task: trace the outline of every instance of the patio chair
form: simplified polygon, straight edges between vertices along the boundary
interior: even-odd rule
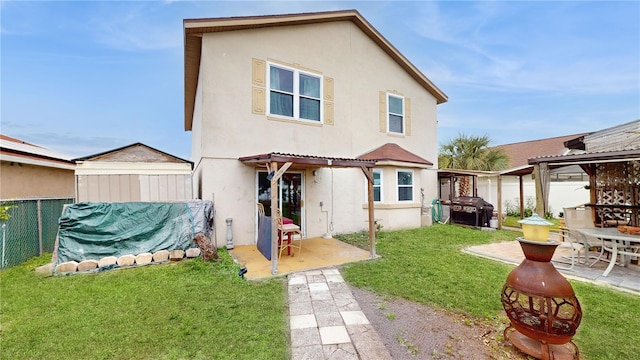
[[[573,236],[569,236],[570,232],[565,228],[561,228],[559,235],[561,237],[562,241],[558,247],[568,249],[571,251],[571,255],[565,256],[562,257],[562,260],[554,259],[552,261],[557,269],[568,270],[573,270],[576,263],[582,263],[579,261],[581,254],[585,248],[583,244],[576,238]],[[568,266],[560,266],[554,263],[562,263],[570,265]]]
[[[291,249],[298,249],[298,256],[302,255],[301,254],[302,244],[302,235],[301,230],[299,226],[294,224],[283,224],[282,216],[279,208],[277,211],[277,225],[279,236],[281,243],[279,255],[280,258],[283,252],[286,248],[288,253],[289,253]],[[293,235],[298,235],[299,239],[299,242],[296,246],[293,242]],[[285,235],[287,240],[285,242]]]
[[[265,211],[264,206],[262,203],[257,203],[258,215],[262,215],[263,216],[265,215]]]
[[[576,262],[585,265],[591,266],[601,259],[604,253],[604,249],[602,247],[603,243],[600,239],[580,234],[574,229],[583,228],[595,228],[595,224],[592,211],[589,207],[581,206],[564,208],[565,226],[567,227],[561,228],[561,236],[563,239],[563,243],[567,243],[572,245],[560,245],[564,247],[571,247],[576,250],[577,256],[571,260],[572,266]],[[590,255],[590,249],[598,249],[598,255]],[[595,261],[589,263],[590,258]],[[580,259],[582,252],[582,261]]]

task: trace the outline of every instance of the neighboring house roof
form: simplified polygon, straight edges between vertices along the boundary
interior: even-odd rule
[[[184,34],[185,88],[185,117],[184,122],[185,130],[191,130],[201,57],[202,33],[230,31],[280,26],[286,26],[341,21],[351,21],[368,36],[412,77],[436,98],[438,104],[448,101],[447,96],[437,87],[415,66],[407,59],[388,41],[356,10],[292,14],[220,18],[188,19],[183,20]]]
[[[74,161],[93,161],[116,162],[153,162],[176,163],[188,163],[192,165],[194,164],[192,162],[172,155],[138,142],[133,144],[110,150],[96,154],[74,159]]]
[[[28,164],[33,165],[67,169],[73,170],[75,167],[75,162],[71,160],[70,156],[23,141],[19,139],[0,134],[0,159],[4,161]]]
[[[589,133],[581,133],[583,134],[578,134],[528,141],[502,145],[497,146],[494,148],[502,149],[510,158],[510,163],[509,168],[512,169],[528,165],[528,159],[536,157],[545,156],[565,155],[569,151],[564,143],[583,136]]]
[[[369,160],[376,160],[379,165],[384,165],[384,162],[396,162],[409,163],[421,165],[432,166],[433,163],[423,158],[404,149],[398,145],[393,143],[388,143],[377,148],[358,157],[358,159]]]

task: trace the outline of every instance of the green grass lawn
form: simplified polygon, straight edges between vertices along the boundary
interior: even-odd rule
[[[516,228],[521,228],[521,224],[517,221],[521,220],[521,218],[516,216],[507,216],[505,220],[503,222],[503,226],[511,227]],[[563,226],[561,223],[560,219],[553,218],[551,219],[545,219],[553,223],[554,224],[550,226],[549,230],[552,232],[558,232],[561,225]]]
[[[492,325],[500,332],[508,322],[500,301],[501,288],[513,266],[459,252],[467,246],[514,239],[519,233],[507,231],[486,232],[452,225],[435,225],[429,228],[379,233],[377,241],[377,253],[383,257],[376,261],[351,264],[343,268],[344,278],[356,286],[370,290],[382,296],[401,297],[417,302],[463,314]],[[637,357],[640,339],[637,335],[640,328],[640,297],[586,283],[571,281],[583,311],[583,318],[574,340],[579,347],[584,359],[625,359]],[[362,243],[364,236],[360,234],[339,237],[345,242]]]
[[[4,270],[0,273],[1,289],[1,355],[1,359],[286,359],[289,353],[287,323],[286,292],[283,280],[256,282],[243,281],[237,274],[238,270],[226,252],[220,251],[224,263],[206,263],[199,260],[188,260],[176,263],[69,276],[37,277],[33,269],[50,261],[50,255],[37,258],[19,266]]]
[[[237,274],[238,269],[225,250],[221,249],[222,264],[190,260],[175,263],[70,276],[38,277],[33,270],[49,261],[50,255],[33,259],[22,265],[0,271],[0,358],[6,359],[286,359],[289,355],[289,337],[287,321],[286,286],[282,279],[257,282],[245,282]],[[471,321],[480,321],[494,327],[499,335],[507,322],[500,300],[500,291],[512,266],[466,254],[458,250],[470,245],[515,239],[517,233],[507,231],[485,232],[457,226],[439,225],[413,230],[380,232],[376,249],[382,259],[348,265],[342,269],[348,282],[387,297],[401,297],[465,315]],[[571,281],[583,308],[584,316],[575,338],[584,359],[624,359],[637,357],[640,323],[640,297],[593,285]],[[363,233],[339,237],[368,249],[368,243]]]

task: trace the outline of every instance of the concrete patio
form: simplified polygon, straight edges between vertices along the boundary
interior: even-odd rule
[[[571,254],[570,249],[558,247],[553,258],[557,269],[567,278],[580,281],[591,282],[598,285],[608,286],[619,290],[631,292],[640,295],[640,266],[631,264],[626,267],[615,265],[607,277],[602,276],[609,263],[605,261],[598,261],[592,267],[578,263],[576,263],[572,270],[565,270],[559,268],[569,266],[565,257]],[[519,242],[514,240],[505,242],[474,246],[464,249],[465,252],[476,255],[510,264],[519,265],[524,259],[524,255],[521,249]],[[591,252],[591,256],[599,254]]]
[[[286,275],[296,272],[318,269],[371,259],[370,252],[345,243],[332,238],[309,238],[302,240],[302,252],[299,256],[297,251],[293,251],[290,257],[285,254],[279,258],[278,265],[278,276]],[[247,268],[246,279],[255,280],[272,277],[271,270],[271,261],[266,259],[258,250],[256,245],[236,246],[229,253],[237,263]]]

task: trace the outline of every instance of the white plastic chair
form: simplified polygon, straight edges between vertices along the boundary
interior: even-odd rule
[[[582,206],[564,208],[565,226],[562,236],[564,241],[572,245],[564,245],[564,247],[570,246],[578,250],[576,259],[571,259],[572,263],[571,268],[575,262],[586,265],[591,266],[601,259],[604,253],[603,244],[602,240],[594,237],[588,236],[579,233],[574,229],[585,228],[595,228],[595,223],[593,217],[593,212],[591,208]],[[598,255],[590,255],[590,249],[598,248]],[[595,261],[589,263],[590,258]],[[579,260],[582,255],[583,260]]]

